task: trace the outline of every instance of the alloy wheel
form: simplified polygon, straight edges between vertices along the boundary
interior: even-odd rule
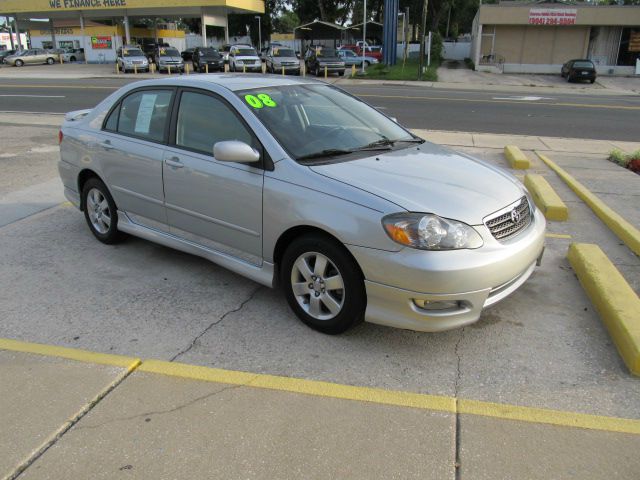
[[[111,214],[107,200],[101,191],[96,188],[92,188],[87,194],[86,205],[87,212],[92,226],[98,233],[105,234],[108,232],[111,225]]]

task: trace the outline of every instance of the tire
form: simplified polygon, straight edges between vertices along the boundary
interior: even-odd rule
[[[365,68],[368,68],[370,66],[370,62],[369,61],[365,61],[364,64],[365,64]]]
[[[570,74],[568,73],[566,77],[568,83],[571,83],[572,80]]]
[[[46,63],[49,65],[50,65],[54,64],[55,60],[52,58],[50,57],[46,59]]]
[[[340,71],[338,73],[339,76],[344,76],[345,72],[344,70]]]
[[[74,62],[76,61],[76,57],[75,56],[71,56],[73,57],[70,57],[70,62]]]
[[[113,244],[118,242],[124,237],[123,233],[118,231],[117,226],[118,221],[117,208],[111,195],[102,181],[95,177],[90,179],[83,185],[82,196],[85,218],[90,229],[94,236],[101,242],[107,244]]]
[[[299,319],[309,327],[326,334],[338,334],[363,321],[366,307],[366,295],[363,276],[358,266],[345,248],[333,239],[321,235],[311,234],[296,238],[288,247],[284,253],[280,267],[280,281],[288,303]]]
[[[15,61],[15,66],[17,67],[21,67],[25,64],[24,63],[23,61],[18,59],[18,60]]]
[[[319,65],[316,65],[314,68],[315,75],[316,77],[320,77],[321,75],[321,71]]]
[[[595,81],[595,79],[591,79],[590,82],[592,85]]]

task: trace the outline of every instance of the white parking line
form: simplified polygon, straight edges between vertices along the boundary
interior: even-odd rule
[[[62,95],[39,95],[19,94],[0,94],[0,97],[19,97],[40,98],[66,98],[66,96]]]

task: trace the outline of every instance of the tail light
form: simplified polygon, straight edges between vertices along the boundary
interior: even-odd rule
[[[59,143],[60,145],[64,137],[62,130],[59,130],[58,137]]]

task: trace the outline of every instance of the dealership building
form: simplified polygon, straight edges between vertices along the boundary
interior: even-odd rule
[[[161,41],[179,49],[185,48],[184,32],[177,29],[173,23],[164,23],[165,19],[201,18],[201,41],[203,46],[208,45],[206,26],[223,28],[225,40],[229,39],[228,18],[229,13],[264,13],[264,0],[0,0],[0,16],[14,17],[14,31],[29,29],[32,47],[59,48],[84,48],[87,61],[94,62],[115,60],[115,52],[120,45],[150,41]],[[134,28],[137,18],[154,19],[164,19],[152,28]],[[27,47],[20,41],[22,48]]]
[[[571,59],[588,58],[595,62],[598,74],[634,75],[640,58],[640,6],[601,6],[570,3],[520,2],[501,2],[497,4],[481,5],[473,23],[472,40],[472,58],[477,70],[510,73],[559,73],[562,64]]]

